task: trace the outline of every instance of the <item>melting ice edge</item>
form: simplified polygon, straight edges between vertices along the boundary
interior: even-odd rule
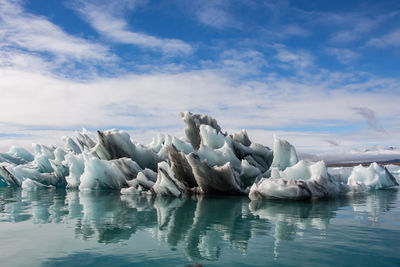
[[[396,179],[384,166],[373,163],[368,167],[358,166],[351,168],[328,168],[323,161],[315,162],[299,160],[295,148],[288,142],[275,137],[273,150],[265,146],[251,142],[245,130],[231,134],[224,133],[215,119],[207,115],[195,114],[187,111],[180,114],[186,125],[185,132],[186,138],[182,139],[168,135],[159,135],[147,146],[132,142],[128,133],[116,130],[97,131],[97,136],[85,130],[77,135],[76,141],[69,137],[63,137],[64,148],[34,144],[34,155],[24,149],[13,146],[9,152],[0,154],[0,183],[28,190],[43,188],[65,187],[69,189],[90,190],[120,190],[121,194],[137,194],[168,195],[177,197],[193,194],[211,194],[248,195],[251,200],[272,198],[300,200],[314,198],[331,197],[352,192],[360,192],[398,186]]]

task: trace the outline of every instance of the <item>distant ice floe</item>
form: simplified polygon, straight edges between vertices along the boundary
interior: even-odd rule
[[[140,194],[155,195],[164,195],[178,197],[194,194],[209,195],[247,195],[253,200],[267,199],[271,198],[300,200],[304,199],[332,197],[351,192],[361,192],[397,186],[400,169],[393,165],[387,168],[374,163],[368,167],[358,166],[351,168],[327,168],[324,161],[313,162],[300,160],[294,147],[287,141],[274,137],[273,150],[263,145],[251,142],[245,130],[232,134],[224,133],[215,119],[207,115],[195,114],[187,111],[180,114],[186,125],[184,138],[179,138],[168,135],[158,135],[149,145],[142,145],[132,141],[128,133],[114,129],[95,133],[84,130],[74,139],[70,137],[63,137],[64,147],[47,146],[35,144],[33,154],[22,148],[12,147],[9,152],[0,154],[0,179],[2,184],[21,188],[25,190],[51,189],[58,187],[83,191],[100,190],[118,190],[124,195]]]

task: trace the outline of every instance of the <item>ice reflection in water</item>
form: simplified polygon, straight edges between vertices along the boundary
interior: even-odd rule
[[[366,219],[371,222],[378,223],[382,214],[389,211],[391,209],[396,207],[395,202],[396,204],[397,198],[397,194],[398,188],[395,189],[379,190],[368,193],[364,193],[353,196],[352,201],[352,207],[360,219]]]
[[[309,232],[311,228],[316,229],[321,237],[325,236],[330,220],[336,216],[336,211],[341,207],[349,205],[348,199],[344,198],[339,199],[334,199],[314,201],[300,202],[276,201],[263,202],[259,201],[254,201],[250,203],[250,208],[253,214],[270,222],[274,226],[270,233],[274,238],[274,256],[279,257],[279,242],[282,240],[293,240],[297,237],[302,237]]]
[[[153,237],[162,243],[179,250],[177,253],[184,253],[188,261],[217,261],[226,248],[245,255],[252,239],[267,236],[274,239],[273,252],[274,256],[279,258],[279,247],[281,241],[291,241],[313,235],[323,238],[328,234],[330,222],[340,214],[350,214],[358,220],[366,220],[379,224],[380,216],[394,207],[397,200],[397,189],[375,191],[371,193],[355,195],[336,199],[300,202],[280,201],[251,201],[244,197],[209,197],[177,198],[121,195],[115,192],[84,192],[56,190],[23,191],[7,187],[0,189],[0,222],[29,222],[35,224],[57,224],[62,223],[73,225],[75,238],[82,240],[95,240],[99,243],[110,244],[132,239],[138,231],[150,232]]]

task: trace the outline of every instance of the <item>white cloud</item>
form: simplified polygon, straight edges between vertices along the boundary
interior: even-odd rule
[[[278,23],[269,23],[268,27],[264,27],[259,29],[261,38],[264,42],[263,45],[266,43],[280,42],[280,43],[289,41],[287,40],[294,37],[300,38],[298,37],[303,38],[311,36],[313,32],[303,27],[296,24],[284,24],[282,25]]]
[[[400,29],[396,29],[386,34],[376,38],[372,38],[367,42],[367,46],[371,46],[379,48],[398,47],[400,47]]]
[[[235,20],[233,16],[229,11],[230,2],[225,0],[215,0],[213,1],[191,1],[192,8],[194,11],[196,16],[201,23],[212,27],[220,29],[233,27],[233,28],[241,26],[237,20]]]
[[[307,68],[313,66],[314,58],[312,54],[305,50],[301,50],[293,51],[289,49],[282,45],[275,45],[276,51],[277,49],[276,59],[283,63],[284,64],[280,66],[283,66],[287,68],[294,68],[298,71],[303,71]]]
[[[81,13],[83,18],[88,21],[92,27],[100,33],[114,42],[133,45],[144,48],[162,51],[163,53],[177,55],[182,53],[185,54],[190,54],[193,49],[190,45],[178,39],[160,38],[148,34],[132,31],[129,25],[123,18],[121,11],[125,5],[126,1],[116,4],[112,2],[100,5],[92,1],[85,2],[81,1],[76,5],[76,9]]]
[[[21,1],[14,1],[4,0],[0,2],[0,47],[2,50],[7,49],[24,49],[33,52],[47,52],[59,58],[65,57],[80,61],[89,60],[109,60],[113,57],[109,53],[107,47],[96,43],[90,42],[84,39],[70,35],[44,17],[31,14],[25,11],[21,5]]]
[[[281,27],[283,28],[275,33],[280,37],[284,38],[293,36],[302,37],[306,37],[312,34],[311,33],[309,30],[308,30],[296,24],[291,24]]]
[[[347,64],[353,63],[356,60],[360,58],[360,55],[352,50],[347,48],[337,48],[331,47],[326,49],[326,52],[331,55],[335,56],[339,62],[346,65]]]
[[[5,67],[14,67],[18,69],[28,71],[45,72],[49,72],[49,66],[47,62],[43,58],[33,54],[20,51],[6,50],[2,50],[4,51],[0,51],[0,66]]]
[[[345,86],[336,85],[336,89],[330,89],[336,82],[336,76],[306,81],[300,79],[271,76],[262,81],[254,81],[250,80],[239,82],[230,74],[217,69],[164,74],[131,75],[113,78],[99,78],[84,82],[78,82],[11,68],[0,68],[0,86],[2,93],[0,100],[0,120],[3,132],[40,135],[37,129],[77,130],[81,128],[134,127],[134,133],[140,132],[141,142],[149,142],[151,137],[146,133],[162,132],[183,133],[184,126],[178,115],[179,111],[188,110],[209,114],[216,118],[224,129],[247,129],[255,141],[270,145],[274,131],[292,142],[302,151],[328,150],[332,148],[325,140],[338,140],[342,147],[357,146],[373,143],[380,143],[386,145],[398,145],[398,137],[400,130],[394,127],[400,123],[398,105],[400,99],[398,81],[378,80],[372,78],[365,82],[352,81],[354,88],[368,88],[384,84],[388,92],[356,90]],[[316,129],[334,124],[363,124],[363,117],[355,116],[352,107],[366,106],[375,111],[375,118],[383,123],[390,119],[390,124],[384,124],[387,133],[374,131],[358,132],[353,129],[351,133],[344,134],[332,132],[295,131],[296,127]],[[4,138],[0,138],[0,143],[5,142]]]
[[[204,64],[204,67],[215,68],[220,71],[224,71],[230,75],[238,78],[248,76],[246,75],[260,74],[263,67],[267,66],[268,64],[263,54],[255,50],[241,50],[231,49],[223,52],[220,57],[219,61],[213,62],[209,64]]]
[[[348,43],[356,41],[366,37],[370,33],[375,30],[385,22],[392,18],[397,16],[398,12],[387,13],[383,14],[364,14],[361,12],[352,12],[348,13],[319,13],[317,21],[325,24],[329,26],[335,26],[335,31],[331,36],[329,40],[332,43]]]

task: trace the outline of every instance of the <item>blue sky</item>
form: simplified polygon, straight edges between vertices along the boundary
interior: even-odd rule
[[[289,140],[301,150],[307,152],[341,151],[368,146],[400,146],[400,77],[400,1],[222,1],[179,0],[163,1],[131,0],[111,1],[19,1],[5,0],[0,2],[0,131],[0,149],[13,143],[25,145],[29,142],[57,143],[61,135],[70,135],[83,127],[91,129],[104,129],[115,127],[128,130],[136,141],[147,142],[160,131],[182,136],[183,125],[178,115],[179,111],[187,110],[209,114],[215,117],[223,128],[229,130],[247,129],[253,140],[271,146],[273,132]]]

